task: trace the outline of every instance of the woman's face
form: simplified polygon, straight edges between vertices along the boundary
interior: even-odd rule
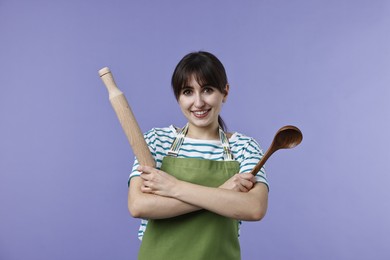
[[[214,131],[218,126],[218,117],[220,113],[223,101],[225,103],[228,93],[228,86],[226,86],[226,93],[224,94],[220,92],[217,88],[208,85],[200,86],[193,76],[187,85],[181,90],[178,101],[179,104],[183,113],[187,119],[190,125],[190,127],[205,130],[209,130]]]

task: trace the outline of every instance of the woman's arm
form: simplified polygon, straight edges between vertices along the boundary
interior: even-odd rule
[[[129,185],[128,198],[128,207],[130,214],[134,217],[138,218],[155,219],[168,218],[198,210],[201,209],[194,206],[172,198],[163,197],[151,194],[144,193],[140,190],[143,184],[143,180],[139,176],[140,172],[137,172],[138,160],[135,159]],[[172,142],[173,137],[164,135],[163,131],[159,130],[159,135],[157,129],[153,128],[144,135],[145,140],[148,144],[150,151],[155,158],[156,162],[160,159],[159,156],[163,151],[157,149],[159,146],[162,150],[162,143]]]
[[[181,201],[173,198],[165,197],[152,194],[148,193],[144,193],[140,190],[143,185],[143,181],[139,176],[131,178],[128,195],[128,208],[131,215],[136,218],[157,219],[168,218],[184,214],[201,209],[201,208],[195,206]]]
[[[160,170],[150,167],[144,166],[140,166],[138,170],[142,172],[141,177],[144,181],[140,191],[147,194],[153,194],[168,198],[179,200],[192,206],[205,209],[230,218],[251,221],[259,220],[263,218],[267,210],[268,200],[268,190],[266,185],[262,183],[255,184],[254,187],[247,192],[238,192],[233,190],[229,190],[221,187],[217,188],[212,188],[181,181],[170,175]]]
[[[130,212],[133,217],[140,218],[155,219],[168,218],[180,215],[199,210],[202,208],[182,201],[174,198],[161,196],[141,191],[147,189],[144,184],[144,180],[139,177],[132,177],[130,183],[128,198],[128,207]],[[220,188],[236,192],[247,192],[254,186],[255,178],[249,173],[247,174],[237,174],[225,182]]]
[[[172,190],[172,196],[178,199],[198,206],[221,215],[232,218],[249,221],[257,221],[262,219],[266,215],[268,196],[268,190],[265,184],[261,183],[257,183],[249,192],[239,192],[218,188],[213,188],[202,186],[180,181],[177,185],[175,189]]]

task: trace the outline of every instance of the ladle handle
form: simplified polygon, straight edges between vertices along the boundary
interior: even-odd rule
[[[251,174],[255,176],[260,170],[264,165],[269,158],[275,151],[276,150],[271,150],[270,148],[272,148],[272,144],[269,148],[264,155],[254,168],[252,169]]]

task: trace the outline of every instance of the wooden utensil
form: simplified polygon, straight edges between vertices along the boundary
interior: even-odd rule
[[[301,132],[298,128],[294,126],[289,125],[283,127],[278,130],[270,146],[262,158],[258,163],[253,169],[251,172],[255,176],[258,172],[264,165],[270,156],[275,152],[280,149],[294,148],[295,147],[300,144],[303,138],[303,136]]]
[[[151,154],[149,149],[144,139],[144,137],[133,113],[124,94],[119,90],[115,82],[111,72],[107,66],[98,71],[100,76],[108,91],[109,95],[109,99],[116,114],[126,135],[130,145],[140,165],[144,165],[148,166],[155,167],[155,161]]]

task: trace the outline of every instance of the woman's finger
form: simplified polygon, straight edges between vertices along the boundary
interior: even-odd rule
[[[240,185],[239,188],[240,192],[248,192],[248,190],[244,185]]]
[[[250,173],[241,173],[240,176],[242,179],[245,179],[250,181],[254,183],[255,181],[256,183],[256,179],[255,176],[254,176]]]
[[[150,174],[142,173],[141,173],[140,177],[145,181],[146,180],[150,180],[150,176],[151,178]]]
[[[153,170],[155,170],[155,168],[147,166],[143,166],[141,165],[139,166],[138,166],[137,170],[140,172],[142,172],[146,174],[151,173],[152,173]]]
[[[146,180],[143,182],[143,186],[150,188],[151,188],[152,184],[150,181]]]
[[[144,185],[141,186],[141,191],[145,193],[150,193],[151,189],[148,187]]]
[[[248,180],[242,179],[241,181],[241,185],[245,187],[248,191],[253,187],[253,182],[252,182]]]

